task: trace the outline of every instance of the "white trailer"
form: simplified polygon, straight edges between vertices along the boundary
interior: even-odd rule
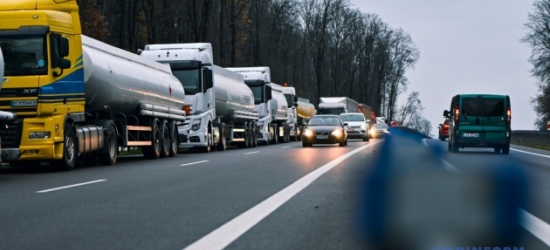
[[[358,107],[359,109],[359,103],[352,99],[348,97],[320,97],[320,100],[318,110],[318,114],[334,114],[338,115],[342,113],[346,113],[359,112]]]
[[[290,127],[287,122],[288,118],[288,111],[287,102],[282,92],[283,86],[271,82],[270,70],[269,67],[246,67],[242,68],[227,68],[227,69],[244,75],[246,84],[251,88],[254,94],[254,102],[255,106],[254,110],[258,112],[259,116],[258,129],[259,130],[258,139],[262,143],[266,144],[290,141]]]
[[[162,44],[146,45],[145,49],[141,52],[141,56],[170,65],[173,73],[179,80],[185,88],[185,107],[189,123],[179,129],[179,149],[196,148],[207,153],[213,149],[225,150],[230,143],[236,144],[240,147],[253,147],[257,145],[257,128],[258,114],[254,110],[254,99],[252,91],[244,82],[244,76],[214,65],[212,47],[210,43],[191,43],[187,44]]]
[[[308,99],[302,98],[296,96],[296,92],[294,87],[288,87],[284,86],[283,89],[283,93],[287,101],[288,107],[288,116],[289,118],[287,122],[290,128],[290,138],[294,140],[301,140],[302,131],[304,130],[305,126],[309,120],[315,113],[315,109],[314,105],[310,103]]]

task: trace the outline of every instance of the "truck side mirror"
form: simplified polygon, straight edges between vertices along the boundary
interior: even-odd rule
[[[213,72],[211,69],[205,68],[203,70],[204,92],[205,92],[209,89],[213,88]]]
[[[265,89],[266,91],[266,101],[269,100],[273,99],[272,98],[272,87],[268,85],[267,84]]]
[[[445,117],[449,117],[449,111],[448,110],[444,110],[443,115]]]
[[[68,38],[64,37],[60,37],[59,39],[58,50],[59,56],[63,58],[63,57],[67,57],[69,54],[69,42]]]

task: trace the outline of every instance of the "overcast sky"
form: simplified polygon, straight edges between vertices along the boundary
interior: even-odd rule
[[[423,115],[432,122],[433,127],[432,134],[437,135],[437,125],[443,122],[442,111],[449,108],[452,96],[462,93],[485,93],[510,95],[512,106],[512,130],[534,129],[536,115],[530,100],[537,94],[537,80],[530,74],[531,66],[528,61],[531,48],[526,44],[519,41],[527,31],[524,25],[527,21],[528,13],[532,12],[534,0],[350,0],[351,4],[366,13],[375,13],[393,28],[401,28],[411,35],[414,42],[420,52],[420,58],[414,69],[408,71],[406,75],[410,83],[405,94],[401,94],[399,101],[400,105],[404,103],[408,94],[413,91],[419,91],[421,100],[425,108]]]

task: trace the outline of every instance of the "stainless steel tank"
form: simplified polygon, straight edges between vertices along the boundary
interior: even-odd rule
[[[141,109],[139,104],[147,104],[174,109],[182,110],[185,96],[183,87],[177,78],[172,75],[170,67],[139,56],[130,52],[119,49],[96,40],[82,35],[84,75],[86,86],[86,110],[101,110],[107,105],[112,112],[121,112],[127,114],[138,114]]]
[[[270,101],[270,110],[274,120],[285,120],[285,122],[288,118],[288,107],[286,99],[282,91],[282,86],[278,84],[272,83],[270,83],[270,84],[272,88],[272,98]]]
[[[222,116],[222,121],[227,122],[231,121],[233,119],[251,119],[258,120],[258,115],[254,111],[254,99],[252,91],[244,82],[244,76],[238,73],[236,73],[218,66],[214,66],[213,72],[214,76],[214,84],[216,107],[216,116]]]

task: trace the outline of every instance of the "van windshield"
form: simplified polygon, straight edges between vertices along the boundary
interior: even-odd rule
[[[504,108],[504,99],[500,98],[464,98],[462,105],[462,113],[467,116],[497,117],[504,116],[505,113]]]

